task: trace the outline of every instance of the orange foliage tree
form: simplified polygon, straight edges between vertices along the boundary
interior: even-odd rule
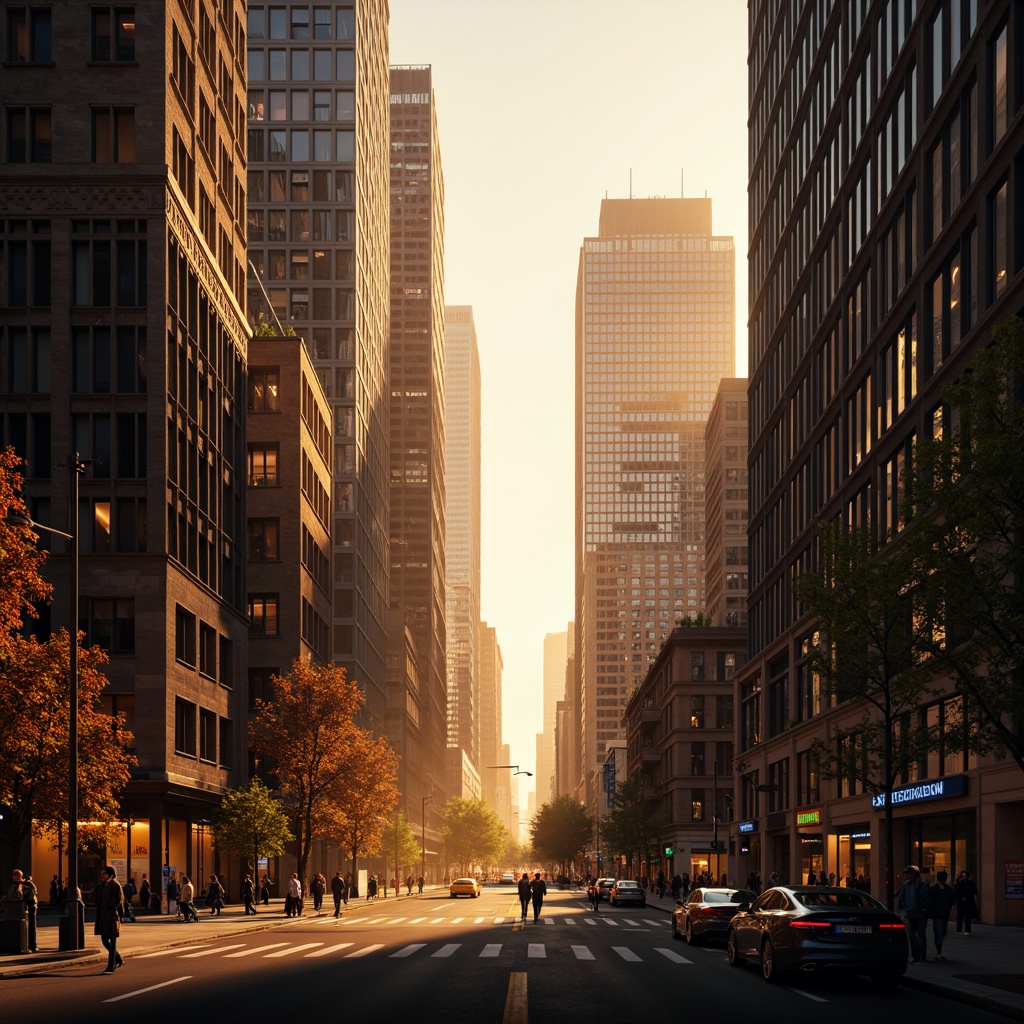
[[[348,680],[344,669],[335,665],[319,666],[298,658],[286,675],[272,677],[273,697],[268,701],[257,700],[257,713],[250,726],[250,746],[253,754],[269,761],[268,770],[276,779],[298,842],[299,877],[305,879],[313,838],[339,835],[348,815],[354,792],[362,785],[369,764],[373,771],[385,771],[391,765],[392,785],[397,775],[393,751],[390,763],[377,749],[382,741],[371,740],[368,733],[356,725],[355,718],[364,700],[357,684]],[[382,809],[385,818],[393,806],[393,802]]]

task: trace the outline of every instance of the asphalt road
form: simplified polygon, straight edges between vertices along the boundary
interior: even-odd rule
[[[192,1021],[301,1022],[483,1024],[564,1024],[569,1021],[631,1024],[693,1018],[726,1022],[859,1024],[872,1019],[973,1024],[1004,1022],[1006,1018],[905,987],[888,994],[873,993],[865,979],[795,981],[792,985],[768,986],[754,967],[731,968],[720,945],[693,947],[671,938],[669,918],[661,911],[603,906],[595,915],[581,893],[550,892],[539,921],[518,922],[519,904],[512,889],[488,888],[478,900],[433,896],[398,904],[379,900],[366,915],[304,917],[282,928],[221,939],[204,938],[198,925],[193,943],[134,956],[113,976],[100,975],[103,965],[79,965],[6,980],[0,989],[1,1018],[14,1024],[100,1022],[123,1016],[153,1024],[188,1024]]]

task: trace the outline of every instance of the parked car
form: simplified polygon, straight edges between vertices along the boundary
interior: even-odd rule
[[[646,897],[645,892],[636,880],[616,880],[609,892],[608,898],[611,906],[630,905],[637,905],[642,908],[646,906]]]
[[[481,892],[481,887],[476,878],[466,878],[454,879],[450,884],[450,899],[462,895],[478,898]]]
[[[501,875],[500,884],[503,885],[516,885],[516,880],[514,874],[510,872],[506,872]]]
[[[724,887],[708,887],[693,889],[685,899],[677,900],[672,921],[672,936],[675,940],[684,936],[689,944],[697,944],[710,938],[725,939],[728,933],[729,924],[740,904],[753,902],[758,897],[753,891]]]
[[[758,962],[766,982],[777,982],[788,972],[840,972],[869,975],[877,989],[891,990],[907,970],[908,946],[904,922],[866,892],[838,887],[774,887],[767,889],[751,903],[740,904],[729,925],[727,940],[728,962],[738,966],[748,960]]]

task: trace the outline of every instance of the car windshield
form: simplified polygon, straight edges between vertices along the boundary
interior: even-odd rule
[[[857,890],[839,889],[832,889],[827,891],[801,890],[793,892],[794,898],[805,907],[819,909],[844,908],[871,909],[885,909],[882,904],[866,893]]]
[[[474,885],[476,882],[472,879],[464,878],[455,880],[454,884],[459,885]]]
[[[729,892],[705,892],[703,898],[705,903],[735,903],[752,902],[757,896],[751,891],[739,890]]]

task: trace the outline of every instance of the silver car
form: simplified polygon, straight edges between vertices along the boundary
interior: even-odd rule
[[[684,936],[689,944],[697,944],[709,938],[725,939],[728,933],[729,924],[741,903],[751,903],[757,898],[755,893],[748,890],[723,887],[705,887],[692,890],[684,899],[677,900],[676,907],[673,913],[672,936],[677,939]]]

